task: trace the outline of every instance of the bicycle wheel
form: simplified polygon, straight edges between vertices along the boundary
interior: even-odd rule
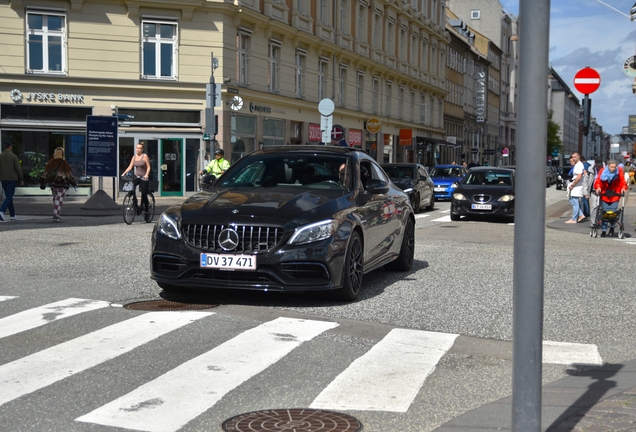
[[[152,192],[149,192],[148,195],[148,211],[145,215],[145,219],[146,223],[150,223],[153,220],[155,212],[155,198]]]
[[[135,216],[136,212],[136,207],[134,199],[133,201],[133,197],[130,193],[125,196],[123,203],[123,217],[125,222],[129,225],[134,221]]]

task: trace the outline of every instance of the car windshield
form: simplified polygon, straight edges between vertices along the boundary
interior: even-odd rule
[[[441,178],[456,177],[461,177],[462,175],[461,169],[456,167],[440,168],[442,167],[434,167],[430,172],[431,177]]]
[[[487,172],[473,172],[468,174],[464,180],[464,185],[512,185],[511,173],[507,172],[499,171],[489,171]]]
[[[284,153],[267,155],[260,154],[247,156],[241,159],[229,169],[217,186],[228,187],[267,187],[280,186],[300,188],[319,189],[351,190],[351,171],[349,159],[345,156],[298,153],[300,154]]]
[[[383,169],[392,180],[403,179],[414,179],[414,171],[413,167],[409,166],[383,166]]]
[[[563,176],[563,175],[567,176],[572,169],[572,167],[563,167],[559,168],[559,174]]]

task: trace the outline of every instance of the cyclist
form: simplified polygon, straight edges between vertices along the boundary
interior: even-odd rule
[[[216,149],[215,152],[215,159],[210,162],[204,169],[199,172],[200,175],[208,174],[212,174],[214,177],[218,177],[226,171],[230,167],[230,163],[224,157],[224,149]]]
[[[136,153],[131,160],[129,167],[121,174],[124,176],[134,168],[134,172],[135,178],[132,180],[135,187],[139,185],[139,187],[141,194],[141,202],[144,213],[148,213],[148,204],[149,177],[151,170],[151,165],[148,156],[144,152],[144,143],[138,143],[136,147]],[[134,189],[132,193],[136,193]]]

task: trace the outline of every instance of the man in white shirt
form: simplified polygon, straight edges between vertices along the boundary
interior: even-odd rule
[[[569,202],[573,209],[572,218],[564,223],[575,223],[583,221],[585,217],[582,211],[580,203],[581,197],[583,196],[582,183],[583,174],[585,169],[583,164],[580,160],[580,155],[577,151],[572,154],[574,165],[572,180],[568,187]]]

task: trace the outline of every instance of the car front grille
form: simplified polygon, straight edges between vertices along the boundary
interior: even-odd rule
[[[473,201],[477,202],[478,203],[485,203],[490,202],[491,198],[491,196],[483,194],[477,194],[473,195]]]
[[[183,226],[184,238],[188,244],[199,249],[222,253],[226,252],[237,253],[252,253],[267,252],[278,244],[282,239],[284,232],[282,228],[236,225],[215,225],[193,224],[187,224]],[[238,243],[235,249],[228,251],[221,248],[218,240],[219,234],[225,229],[233,229],[238,235]]]

